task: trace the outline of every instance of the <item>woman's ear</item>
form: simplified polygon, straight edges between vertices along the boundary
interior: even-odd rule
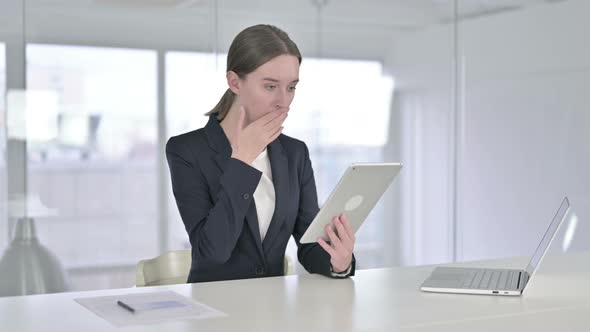
[[[239,95],[240,85],[240,79],[238,75],[233,71],[228,71],[226,74],[227,81],[229,88],[235,95]]]

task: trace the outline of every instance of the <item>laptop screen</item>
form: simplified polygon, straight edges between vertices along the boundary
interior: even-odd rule
[[[570,206],[569,201],[567,197],[565,197],[562,202],[560,207],[549,226],[537,248],[534,253],[531,260],[527,266],[526,270],[530,277],[531,276],[546,252],[550,243],[558,230],[560,225],[565,218]]]

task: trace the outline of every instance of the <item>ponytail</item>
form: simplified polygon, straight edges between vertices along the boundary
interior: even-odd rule
[[[205,114],[206,116],[210,116],[217,113],[217,119],[220,121],[224,119],[231,107],[235,99],[235,94],[228,88],[219,101],[215,107],[210,111]]]

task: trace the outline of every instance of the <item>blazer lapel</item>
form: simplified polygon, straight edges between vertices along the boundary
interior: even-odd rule
[[[273,243],[276,239],[285,220],[285,212],[288,206],[288,196],[290,191],[289,184],[289,168],[287,157],[279,139],[275,139],[268,147],[269,156],[271,167],[273,182],[275,190],[275,210],[268,230],[262,245],[265,252],[271,249]]]

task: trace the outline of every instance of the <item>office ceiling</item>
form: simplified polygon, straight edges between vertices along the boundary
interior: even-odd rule
[[[346,22],[390,26],[395,28],[414,27],[449,21],[454,17],[455,0],[297,0],[164,0],[26,0],[26,7],[41,7],[50,6],[53,10],[57,7],[70,8],[93,8],[110,9],[133,8],[137,10],[165,10],[167,15],[176,10],[180,13],[185,13],[189,11],[218,11],[219,15],[227,13],[253,15],[271,15],[278,19],[283,15],[290,21],[300,17],[317,16],[318,10],[318,4],[324,4],[323,13],[326,21]],[[500,12],[508,11],[561,0],[458,0],[458,14],[463,19],[494,14]]]

